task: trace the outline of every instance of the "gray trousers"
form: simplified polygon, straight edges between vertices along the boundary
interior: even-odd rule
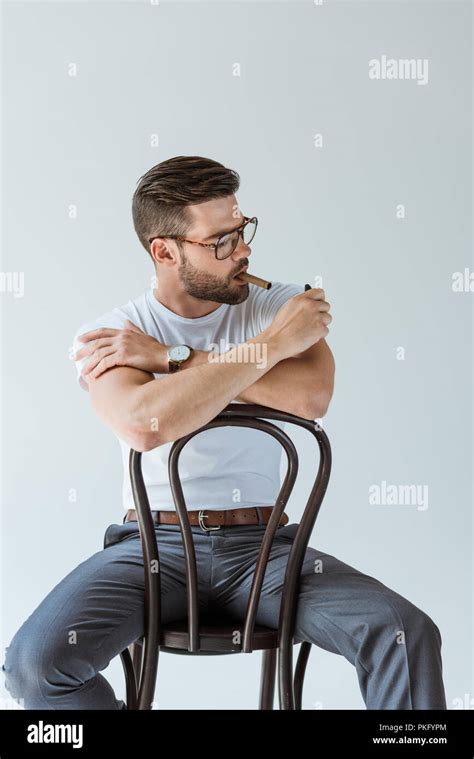
[[[116,656],[144,633],[144,575],[141,542],[136,521],[108,525],[105,547],[81,563],[59,582],[20,627],[6,649],[3,669],[7,691],[27,709],[122,709],[124,704],[101,673]],[[415,605],[374,578],[360,572],[332,556],[308,546],[304,562],[297,607],[295,642],[305,641],[344,657],[355,667],[366,709],[446,709],[442,672],[440,631],[432,619]],[[243,621],[256,559],[265,526],[244,525],[207,532],[192,526],[198,570],[200,613],[218,613]],[[155,525],[160,559],[163,622],[186,618],[186,593],[183,549],[179,525]],[[263,584],[256,623],[273,628],[278,627],[281,593],[287,557],[297,526],[292,523],[277,529]]]

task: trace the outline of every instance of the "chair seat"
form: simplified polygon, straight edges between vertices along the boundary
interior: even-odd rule
[[[188,652],[188,620],[176,620],[162,625],[160,650],[165,652],[195,655],[206,654],[225,654],[238,653],[242,652],[243,634],[243,624],[240,620],[224,619],[220,617],[208,617],[199,620],[200,650],[196,652]],[[278,648],[278,630],[255,624],[252,638],[252,650],[258,650]],[[141,646],[143,638],[136,642]],[[241,635],[236,637],[236,631],[240,631]]]

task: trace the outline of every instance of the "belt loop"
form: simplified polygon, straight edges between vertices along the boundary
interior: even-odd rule
[[[260,507],[255,507],[256,509],[258,521],[258,524],[259,526],[263,524],[263,520],[261,511]]]

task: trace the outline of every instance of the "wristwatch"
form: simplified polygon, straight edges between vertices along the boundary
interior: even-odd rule
[[[193,348],[183,344],[179,344],[170,347],[167,352],[169,372],[170,373],[178,371],[182,363],[189,359],[193,352]]]

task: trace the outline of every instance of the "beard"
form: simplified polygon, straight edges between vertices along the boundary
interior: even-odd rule
[[[181,262],[179,269],[179,273],[186,292],[192,296],[204,300],[235,305],[245,301],[249,295],[249,289],[248,284],[244,285],[237,285],[230,281],[231,278],[224,279],[202,271],[193,266],[183,253],[180,251]],[[243,262],[240,267],[246,266]]]

